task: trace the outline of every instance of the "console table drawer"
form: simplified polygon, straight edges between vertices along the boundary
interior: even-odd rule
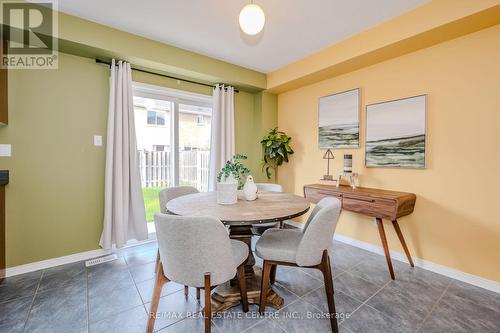
[[[395,219],[397,203],[393,200],[389,200],[376,198],[362,197],[358,197],[346,195],[343,195],[342,207],[346,210],[355,212],[370,216],[389,219]]]
[[[309,199],[312,203],[317,203],[322,199],[326,197],[335,197],[339,199],[340,200],[342,200],[342,194],[331,191],[318,189],[309,187],[305,187],[304,190],[304,196]]]

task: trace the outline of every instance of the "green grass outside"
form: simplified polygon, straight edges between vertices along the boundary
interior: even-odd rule
[[[148,222],[153,222],[155,212],[160,212],[160,208],[158,195],[161,189],[164,189],[161,187],[149,187],[147,188],[143,188],[143,192],[144,202],[146,214],[146,218]]]

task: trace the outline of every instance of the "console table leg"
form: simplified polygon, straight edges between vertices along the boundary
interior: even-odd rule
[[[376,220],[381,240],[384,249],[385,255],[392,280],[395,280],[395,276],[393,268],[389,250],[385,232],[382,219],[378,218],[376,218]]]
[[[392,223],[394,228],[401,243],[409,262],[410,266],[414,268],[414,264],[408,248],[405,241],[402,233],[398,224],[397,220],[393,220]]]

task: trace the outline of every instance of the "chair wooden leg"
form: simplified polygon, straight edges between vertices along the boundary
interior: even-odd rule
[[[393,268],[390,254],[386,237],[385,233],[382,219],[378,218],[376,218],[376,220],[381,240],[384,250],[385,255],[389,270],[392,280],[394,280],[395,276]]]
[[[275,282],[277,269],[277,265],[272,265],[272,267],[270,273],[270,284],[274,284]]]
[[[239,284],[240,294],[243,311],[244,312],[248,312],[249,310],[247,297],[246,280],[245,273],[244,264],[241,264],[238,268],[237,272],[237,276]]]
[[[154,329],[155,320],[157,315],[157,311],[160,298],[163,285],[168,282],[168,279],[165,277],[162,265],[159,262],[158,267],[156,272],[156,276],[153,297],[150,309],[146,333],[152,333]]]
[[[393,220],[392,223],[394,228],[401,243],[409,262],[410,266],[414,268],[414,264],[408,248],[404,239],[403,235],[399,226],[397,220]]]
[[[200,288],[196,288],[196,296],[197,300],[200,300]]]
[[[188,286],[184,286],[184,292],[186,298],[189,294],[189,287]]]
[[[210,273],[205,273],[204,278],[205,300],[204,306],[205,326],[205,333],[210,333],[211,331],[211,318],[212,314],[211,307],[211,290]]]
[[[259,312],[262,316],[263,315],[265,310],[267,298],[267,294],[269,287],[270,276],[270,272],[272,265],[264,260],[263,265],[262,277],[261,284],[261,289],[259,307]]]
[[[330,262],[327,250],[324,250],[321,265],[321,270],[323,274],[326,293],[329,311],[331,326],[333,332],[338,333],[338,327],[336,313],[334,298],[334,291],[332,278],[332,274]]]

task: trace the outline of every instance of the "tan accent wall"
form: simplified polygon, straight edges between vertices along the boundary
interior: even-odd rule
[[[500,220],[497,207],[500,196],[500,156],[498,146],[500,139],[500,25],[483,30],[362,69],[283,93],[278,96],[278,125],[293,137],[295,151],[290,164],[281,168],[277,179],[287,190],[301,195],[303,185],[316,182],[326,171],[326,161],[322,160],[323,151],[318,149],[318,121],[317,110],[319,97],[360,87],[362,97],[361,126],[361,149],[334,150],[333,170],[338,173],[342,168],[344,153],[353,153],[353,169],[361,174],[361,184],[365,186],[413,192],[418,196],[415,211],[411,216],[401,219],[400,225],[414,256],[492,280],[500,281]],[[427,170],[410,170],[364,167],[365,105],[420,94],[428,94],[427,141]],[[344,211],[336,233],[380,245],[377,227],[370,219]],[[391,249],[403,251],[391,226],[386,224]]]

